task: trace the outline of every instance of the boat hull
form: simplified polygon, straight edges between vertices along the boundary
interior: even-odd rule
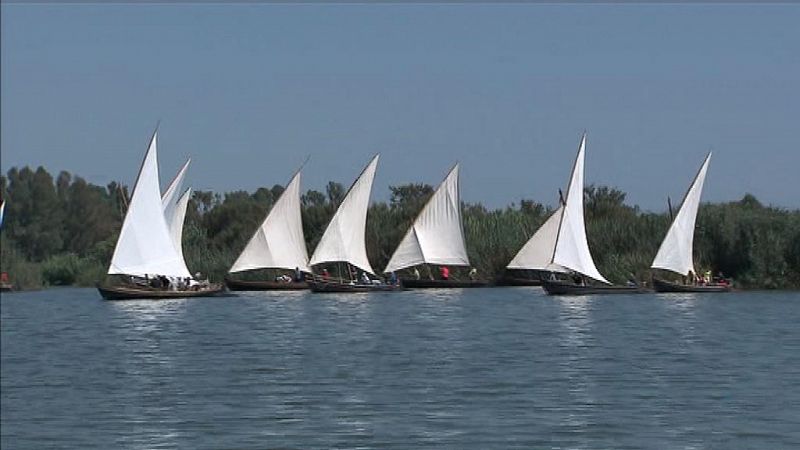
[[[411,289],[425,289],[470,288],[478,288],[487,287],[491,284],[486,280],[452,280],[406,279],[402,279],[401,282],[404,287]]]
[[[542,286],[548,295],[592,295],[615,294],[637,294],[649,292],[649,290],[638,286],[596,285],[577,285],[573,283],[559,280],[542,280]]]
[[[503,277],[495,283],[498,286],[541,286],[542,284],[540,279],[523,278],[511,277]]]
[[[309,287],[312,292],[319,293],[351,293],[374,292],[396,292],[404,289],[403,285],[375,284],[353,284],[340,282],[332,280],[314,280],[308,282]]]
[[[234,291],[256,291],[279,290],[305,290],[309,289],[309,285],[306,281],[300,282],[288,282],[270,281],[253,281],[235,280],[226,278],[225,283],[228,289]]]
[[[108,286],[98,285],[97,288],[104,300],[121,300],[144,299],[150,299],[154,300],[167,299],[201,297],[210,297],[215,296],[223,292],[224,286],[220,284],[211,284],[209,287],[201,290],[189,290],[177,291],[154,289],[131,286]]]
[[[667,292],[690,293],[717,293],[730,292],[734,289],[729,285],[684,285],[670,282],[656,278],[653,278],[653,287],[656,292],[669,293]]]

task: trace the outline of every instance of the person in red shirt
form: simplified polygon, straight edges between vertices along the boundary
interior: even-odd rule
[[[440,270],[441,278],[444,280],[448,280],[449,278],[450,272],[448,267],[446,266],[442,266]]]

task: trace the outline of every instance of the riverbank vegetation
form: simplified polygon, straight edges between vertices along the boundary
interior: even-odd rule
[[[0,231],[0,267],[20,289],[65,285],[90,286],[104,277],[124,215],[129,189],[114,182],[100,187],[63,171],[55,178],[43,168],[11,168],[0,180],[0,194],[6,202],[5,220]],[[738,288],[800,288],[800,211],[762,205],[754,196],[747,195],[739,201],[724,203],[702,203],[698,214],[694,250],[698,270],[710,270],[733,278]],[[283,190],[280,184],[250,192],[238,191],[221,194],[205,191],[194,192],[187,211],[183,245],[188,267],[219,282]],[[670,224],[670,214],[646,212],[625,203],[626,193],[606,186],[588,186],[585,191],[587,234],[596,265],[611,281],[622,282],[633,276],[643,281],[650,278],[649,266]],[[501,209],[489,209],[477,203],[463,203],[463,220],[470,260],[485,278],[501,277],[507,264],[553,209],[533,200],[521,200]],[[368,213],[367,250],[374,269],[383,269],[394,249],[433,190],[428,184],[390,186],[390,201],[373,203]],[[309,189],[302,197],[304,231],[310,255],[347,190],[343,185],[331,181],[323,192]]]

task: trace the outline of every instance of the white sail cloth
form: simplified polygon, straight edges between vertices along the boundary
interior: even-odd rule
[[[107,274],[122,274],[142,276],[155,274],[180,277],[189,277],[190,275],[184,264],[182,255],[176,249],[168,228],[162,207],[157,160],[157,131],[152,138],[139,173]]]
[[[710,151],[684,198],[680,208],[663,241],[651,266],[653,268],[668,270],[686,276],[690,271],[696,274],[693,264],[693,241],[696,219],[705,178],[711,156]]]
[[[161,197],[162,207],[169,232],[176,250],[183,260],[184,267],[186,267],[185,259],[183,255],[182,244],[182,236],[186,210],[191,193],[191,189],[187,189],[182,196],[178,197],[181,188],[191,159],[188,159],[184,165],[183,165]],[[185,272],[189,273],[188,267]]]
[[[566,201],[559,229],[552,261],[553,263],[607,284],[611,284],[601,275],[596,267],[590,252],[586,235],[584,217],[584,158],[586,139],[585,133],[581,139],[579,150],[576,159],[567,193]]]
[[[434,193],[415,220],[393,254],[384,271],[386,273],[421,264],[431,264],[465,266],[470,265],[466,249],[462,223],[459,192],[459,165],[456,164]]]
[[[176,250],[181,257],[185,268],[187,266],[183,255],[182,244],[182,236],[185,217],[189,200],[191,196],[191,188],[188,188],[184,193],[177,201],[171,217],[166,217],[171,238],[176,248]],[[188,267],[185,271],[189,272]]]
[[[229,271],[231,273],[254,269],[269,268],[300,269],[306,272],[310,272],[308,265],[308,256],[302,226],[300,196],[300,171],[292,179],[263,222],[252,237]]]
[[[562,204],[540,227],[525,244],[507,266],[508,269],[536,270],[558,272],[568,272],[564,268],[552,263],[552,260],[558,235],[559,224],[561,221],[564,207]]]
[[[366,220],[372,186],[377,166],[379,155],[376,155],[367,166],[352,186],[334,215],[325,231],[310,260],[309,265],[314,266],[322,263],[344,261],[371,274],[375,274],[367,258],[365,238],[366,232]]]
[[[177,207],[180,200],[180,194],[184,179],[191,160],[189,159],[181,168],[165,191],[161,197],[162,201],[162,207],[168,226],[171,230],[175,225],[172,221],[177,217],[176,212]],[[176,247],[181,248],[180,242],[176,242]],[[183,217],[182,215],[180,225],[183,226]]]

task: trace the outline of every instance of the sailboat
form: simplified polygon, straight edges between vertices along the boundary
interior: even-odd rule
[[[585,229],[583,200],[584,194],[584,160],[586,137],[585,132],[581,139],[577,156],[573,168],[570,182],[564,204],[561,210],[551,257],[547,259],[547,264],[563,268],[580,281],[576,282],[557,279],[554,272],[552,278],[542,279],[542,286],[549,295],[576,295],[618,293],[631,293],[644,292],[637,286],[614,286],[597,270],[589,249]],[[587,278],[603,284],[592,284],[585,282]]]
[[[308,266],[308,256],[302,227],[300,193],[300,170],[298,170],[242,252],[229,270],[230,274],[251,270],[266,268],[292,270],[307,273],[311,272]],[[226,284],[230,290],[286,290],[309,289],[305,279],[296,276],[288,281],[278,281],[270,280],[252,281],[238,280],[226,277]]]
[[[552,258],[555,248],[559,226],[565,206],[561,204],[547,219],[523,246],[505,268],[509,271],[534,271],[540,273],[569,273],[567,269],[552,263]],[[507,276],[500,281],[505,285],[516,286],[536,286],[541,285],[541,277],[528,278]]]
[[[418,215],[391,257],[383,273],[389,273],[425,264],[430,275],[430,265],[451,266],[470,266],[466,248],[461,213],[461,207],[459,193],[459,165],[456,164],[435,191]],[[432,273],[429,279],[403,278],[401,283],[408,288],[446,288],[483,287],[489,284],[484,280],[433,279]]]
[[[205,296],[217,294],[224,288],[218,284],[199,283],[195,280],[191,282],[191,286],[184,289],[171,289],[160,287],[150,287],[151,276],[162,276],[185,280],[191,278],[182,254],[176,245],[164,212],[164,204],[160,190],[157,157],[157,129],[153,134],[138,175],[107,274],[111,276],[117,276],[116,281],[98,284],[98,289],[103,298],[110,300],[145,298],[154,299]],[[186,193],[176,203],[176,211],[183,205],[183,214],[188,198]],[[183,215],[179,221],[182,227]]]
[[[685,283],[673,283],[653,276],[653,288],[659,292],[726,292],[731,290],[730,284],[712,283],[710,279],[706,284],[694,284],[695,272],[693,261],[693,241],[696,218],[699,207],[701,195],[712,152],[709,152],[683,199],[681,206],[670,227],[650,268],[672,272],[690,280],[689,284]]]
[[[327,227],[309,262],[309,266],[320,270],[323,275],[314,275],[309,285],[313,292],[357,292],[392,291],[401,289],[400,284],[388,284],[368,282],[359,282],[358,276],[353,276],[354,269],[362,271],[362,276],[375,273],[371,266],[367,256],[365,239],[367,214],[372,186],[377,166],[379,155],[375,155],[348,191]],[[327,264],[332,264],[339,268],[339,278],[334,279],[327,275]],[[347,279],[342,268],[342,264],[346,266]]]

